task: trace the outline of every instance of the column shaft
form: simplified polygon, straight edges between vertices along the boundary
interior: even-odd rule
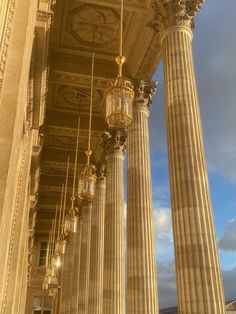
[[[89,299],[88,312],[90,314],[102,314],[103,296],[103,269],[104,247],[104,218],[105,210],[106,184],[105,177],[101,175],[98,179],[96,186],[96,193],[95,198],[93,204],[93,212],[91,226],[91,230],[90,265]]]
[[[92,208],[92,204],[91,204],[86,207],[83,208],[83,212],[81,237],[80,262],[79,278],[79,282],[78,305],[78,309],[77,313],[80,314],[89,314],[88,311],[88,303],[89,285],[89,281],[90,259],[90,252],[91,230],[91,226]]]
[[[123,183],[123,152],[120,146],[120,139],[112,137],[107,145],[107,176],[106,196],[105,219],[104,242],[104,279],[103,302],[103,314],[125,314],[125,273],[124,228],[124,206]],[[113,139],[117,140],[117,143],[113,143]]]
[[[68,285],[67,276],[68,278],[69,260],[70,252],[71,248],[70,244],[71,243],[67,244],[66,252],[63,259],[62,267],[62,271],[61,288],[60,307],[60,312],[61,314],[65,314],[66,312],[67,293]]]
[[[162,41],[164,61],[167,122],[170,179],[174,237],[179,308],[179,313],[221,314],[225,313],[224,299],[215,232],[206,167],[200,116],[191,47],[192,31],[186,26],[175,26],[166,30],[163,34]]]
[[[81,224],[79,221],[78,232],[75,234],[71,235],[70,239],[69,239],[63,264],[62,276],[62,280],[61,285],[62,287],[60,299],[61,306],[60,304],[60,314],[77,314],[78,303],[79,293],[79,272],[80,252],[81,230]]]
[[[128,262],[128,314],[158,314],[158,300],[156,270],[155,249],[154,240],[152,202],[151,180],[150,161],[148,118],[149,114],[146,101],[143,97],[141,100],[136,100],[134,107],[134,118],[132,124],[128,130],[128,165],[127,188],[127,234],[128,240],[127,244]]]
[[[81,244],[82,224],[80,220],[79,222],[78,231],[76,235],[75,247],[74,256],[73,272],[72,290],[71,299],[71,307],[70,314],[77,314],[78,305],[79,293],[79,280],[80,260],[80,254]]]

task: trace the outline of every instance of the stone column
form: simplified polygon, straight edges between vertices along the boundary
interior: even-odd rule
[[[79,222],[78,232],[71,235],[67,245],[66,253],[64,259],[62,273],[62,279],[61,284],[62,288],[61,292],[60,301],[61,306],[60,307],[60,314],[76,314],[77,312],[78,288],[79,282],[78,278],[79,268],[80,243],[81,235],[81,225]]]
[[[125,314],[125,261],[124,238],[124,204],[123,181],[123,163],[126,137],[121,132],[117,132],[113,134],[106,133],[104,137],[104,146],[106,154],[107,168],[106,179],[107,177],[106,194],[105,219],[104,242],[104,279],[103,302],[103,314]]]
[[[145,83],[142,81],[137,84],[133,110],[133,121],[131,125],[128,129],[128,141],[127,145],[128,149],[127,170],[127,241],[128,267],[128,314],[158,314],[158,298],[156,269],[155,246],[153,224],[153,216],[152,193],[150,163],[149,132],[148,125],[149,107],[153,93],[155,92],[156,87],[156,83]]]
[[[66,252],[63,258],[62,267],[61,287],[60,308],[60,312],[61,314],[65,314],[66,312],[66,304],[68,296],[67,295],[67,290],[68,286],[67,281],[68,272],[69,264],[69,257],[71,248],[70,244],[67,244]]]
[[[82,213],[82,223],[81,238],[80,259],[79,280],[78,303],[78,309],[77,314],[89,314],[88,309],[88,305],[89,283],[90,260],[90,252],[91,230],[92,205],[92,202],[91,204],[83,208]]]
[[[200,9],[202,1],[196,0],[190,2],[174,3],[161,7],[163,15],[164,24],[161,36],[165,76],[165,87],[167,122],[169,165],[172,209],[177,282],[179,313],[225,314],[224,296],[217,247],[215,231],[205,158],[202,131],[192,53],[192,33],[191,28],[195,14]]]
[[[82,224],[81,220],[79,220],[78,233],[77,231],[76,237],[74,254],[73,273],[72,289],[71,300],[70,314],[77,314],[78,305],[79,291],[79,280],[80,260],[81,240],[82,228]]]
[[[91,226],[91,236],[90,259],[90,268],[89,297],[88,314],[102,314],[103,296],[103,269],[104,247],[104,216],[105,212],[106,186],[106,180],[104,174],[104,169],[102,168],[98,173],[98,177],[96,185],[96,193],[95,198],[93,204],[93,210]]]

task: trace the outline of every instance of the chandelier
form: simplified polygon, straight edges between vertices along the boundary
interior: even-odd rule
[[[123,55],[123,23],[124,7],[123,0],[121,0],[120,13],[120,37],[119,56],[115,60],[118,66],[118,76],[114,83],[110,87],[106,92],[105,96],[106,100],[106,122],[109,127],[115,129],[122,129],[127,127],[131,124],[133,115],[132,112],[132,107],[134,96],[133,86],[129,80],[126,80],[123,76],[122,69],[124,62],[125,64],[126,59]]]
[[[44,290],[48,290],[48,289],[53,287],[53,288],[58,286],[57,271],[57,267],[54,267],[53,263],[52,265],[52,260],[54,248],[54,243],[53,236],[55,228],[56,220],[54,219],[52,223],[52,226],[49,234],[49,238],[48,242],[46,260],[46,269],[45,274],[43,279],[42,288]]]
[[[95,195],[95,187],[97,176],[96,178],[95,170],[95,166],[91,165],[90,164],[90,158],[92,153],[91,146],[91,135],[92,113],[93,96],[94,66],[94,62],[95,56],[94,51],[92,57],[91,86],[90,103],[89,124],[89,129],[88,148],[85,153],[86,153],[87,157],[87,162],[79,177],[78,186],[78,196],[79,204],[83,206],[85,206],[92,202]]]
[[[60,268],[62,263],[61,259],[61,255],[59,250],[58,252],[58,246],[56,246],[56,230],[57,220],[58,208],[58,204],[56,207],[56,212],[55,217],[53,221],[52,236],[52,250],[51,261],[50,259],[52,269],[56,270]],[[60,227],[60,220],[58,224],[58,230]]]
[[[78,119],[77,138],[76,143],[75,162],[74,167],[73,184],[71,202],[71,207],[68,214],[66,215],[64,225],[64,233],[67,235],[73,234],[77,233],[78,227],[78,217],[76,214],[76,209],[74,204],[75,200],[75,187],[77,170],[78,154],[79,132],[80,134],[80,116]]]

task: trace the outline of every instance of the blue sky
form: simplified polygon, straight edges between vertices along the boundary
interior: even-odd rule
[[[220,256],[225,288],[226,299],[236,299],[236,139],[236,21],[235,17],[236,5],[236,0],[207,0],[196,20],[196,29],[194,30],[193,49],[199,95],[208,170],[217,235],[220,249]],[[159,297],[161,307],[175,305],[176,301],[175,280],[170,203],[167,156],[163,87],[163,71],[161,64],[155,73],[154,79],[159,81],[159,89],[154,99],[151,110],[150,121],[151,151],[154,207],[154,218],[156,230],[157,253],[159,285]]]

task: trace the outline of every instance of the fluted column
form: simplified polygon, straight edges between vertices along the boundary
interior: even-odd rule
[[[92,204],[89,205],[83,208],[82,216],[83,214],[82,223],[81,238],[80,259],[79,280],[78,303],[78,308],[77,313],[80,314],[89,314],[88,309],[89,282],[90,260],[90,252],[91,230],[91,226],[92,208]]]
[[[82,223],[80,219],[78,229],[76,236],[75,247],[74,254],[73,273],[72,289],[71,300],[71,307],[70,314],[77,314],[78,305],[79,293],[79,288],[80,260],[81,239],[82,229]]]
[[[80,251],[81,227],[81,223],[79,222],[78,230],[76,234],[71,235],[67,245],[66,253],[64,259],[62,273],[62,279],[61,284],[62,288],[61,292],[60,309],[60,314],[76,314],[78,305],[78,290],[79,282],[78,277],[79,273]]]
[[[107,168],[106,179],[107,177],[106,194],[105,219],[104,242],[104,279],[103,302],[103,314],[125,314],[125,273],[124,228],[124,205],[123,182],[123,165],[125,142],[125,136],[118,132],[111,135],[107,132],[104,138],[104,147],[106,152]]]
[[[93,211],[91,225],[91,231],[90,264],[89,289],[89,297],[88,314],[102,314],[103,296],[103,268],[104,246],[104,216],[105,212],[106,182],[103,169],[100,170],[96,185],[96,193],[95,198],[93,204]]]
[[[225,314],[224,298],[213,217],[206,166],[201,123],[194,69],[192,51],[192,33],[191,28],[195,14],[200,8],[203,1],[197,0],[189,2],[183,2],[178,5],[168,4],[172,11],[165,12],[171,15],[166,21],[161,36],[164,62],[168,144],[170,181],[175,253],[179,310],[179,313]],[[161,8],[166,11],[167,6]]]
[[[158,299],[156,269],[155,246],[154,242],[153,219],[152,191],[151,182],[150,157],[148,119],[149,115],[149,107],[153,93],[157,85],[150,83],[147,84],[142,81],[137,84],[135,99],[133,109],[133,120],[132,124],[128,129],[128,152],[127,197],[127,240],[128,268],[128,314],[158,314]]]
[[[71,252],[73,249],[71,241],[69,241],[68,243],[67,241],[66,253],[65,253],[62,265],[62,270],[61,289],[60,309],[60,313],[62,314],[66,314],[66,312],[68,305],[69,300],[68,296],[69,284],[69,268]]]

